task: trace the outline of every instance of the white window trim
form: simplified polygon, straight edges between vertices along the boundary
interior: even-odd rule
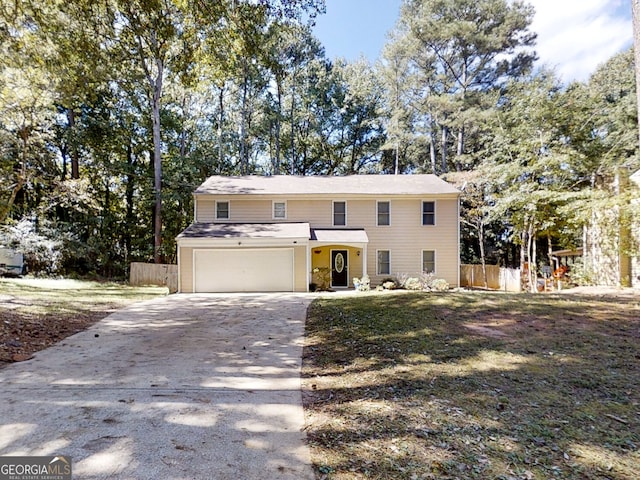
[[[348,224],[348,208],[347,201],[345,200],[333,200],[332,203],[332,210],[331,214],[332,218],[332,225],[338,227],[346,227]],[[336,225],[335,222],[335,204],[337,203],[344,203],[345,207],[345,214],[344,212],[345,220],[344,225]]]
[[[420,225],[426,227],[433,227],[437,225],[437,201],[435,200],[422,200],[420,204]],[[433,213],[434,217],[434,223],[432,224],[424,224],[423,220],[424,210],[424,203],[428,203],[427,202],[433,203],[434,205],[434,209]]]
[[[379,275],[391,275],[392,268],[391,267],[392,263],[391,256],[391,250],[389,249],[377,249],[376,252],[376,274]],[[381,252],[388,252],[389,256],[389,272],[384,272],[386,273],[380,272],[379,253]]]
[[[391,226],[391,201],[389,200],[380,200],[376,201],[376,226],[382,227],[386,227]],[[379,204],[381,203],[388,203],[389,207],[388,215],[389,217],[389,223],[385,225],[380,225],[379,222]]]
[[[272,219],[275,220],[286,220],[288,216],[288,208],[287,201],[285,200],[273,200],[272,203]],[[276,217],[275,214],[275,205],[276,203],[280,203],[284,204],[284,216],[282,217]]]
[[[437,270],[437,251],[434,249],[422,249],[421,253],[420,264],[421,269],[422,273],[426,273],[424,271],[424,252],[428,252],[429,251],[433,252],[433,260],[434,268],[432,272],[430,273],[436,274]]]
[[[216,220],[227,220],[231,219],[231,210],[230,201],[228,200],[216,200],[215,203],[215,216]],[[227,209],[228,215],[226,218],[218,216],[218,203],[227,203]]]

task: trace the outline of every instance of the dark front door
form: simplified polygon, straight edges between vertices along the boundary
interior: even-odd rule
[[[333,287],[348,287],[349,284],[348,279],[348,250],[333,250],[331,253],[332,276],[331,283]]]

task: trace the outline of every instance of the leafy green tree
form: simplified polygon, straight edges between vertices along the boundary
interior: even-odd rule
[[[379,75],[385,90],[386,106],[383,116],[386,121],[387,143],[382,147],[386,155],[383,155],[381,169],[386,172],[398,174],[414,166],[425,165],[428,158],[430,162],[430,171],[436,172],[436,152],[433,134],[434,131],[429,124],[428,117],[422,115],[425,97],[419,80],[412,67],[416,57],[410,48],[411,44],[406,25],[400,22],[391,34],[391,40],[384,46],[383,59],[379,69]],[[427,122],[421,121],[427,117]]]
[[[640,168],[640,161],[638,157],[636,87],[633,49],[629,49],[614,56],[594,72],[586,85],[575,85],[571,90],[573,101],[574,123],[577,127],[571,131],[571,138],[580,150],[582,162],[574,164],[585,193],[584,198],[573,206],[571,216],[578,225],[585,226],[588,234],[587,244],[609,244],[609,254],[618,259],[621,274],[617,281],[627,285],[631,281],[631,256],[637,255],[638,249],[631,234],[634,215],[633,191],[627,177]],[[600,267],[600,281],[612,281],[603,277]]]
[[[375,164],[379,162],[380,150],[386,139],[382,120],[383,106],[383,89],[376,72],[366,60],[362,58],[354,62],[348,63],[338,60],[333,67],[344,94],[334,98],[339,115],[337,119],[338,123],[332,135],[332,150],[337,155],[338,169],[339,173],[358,174],[375,169]]]
[[[403,4],[394,42],[402,44],[407,69],[415,79],[412,105],[420,114],[419,122],[428,133],[433,169],[437,135],[441,159],[441,172],[449,168],[448,152],[453,147],[456,157],[456,169],[462,169],[467,134],[480,111],[486,108],[488,103],[483,93],[498,88],[508,80],[527,73],[536,57],[530,50],[537,36],[528,30],[533,17],[533,8],[522,1],[490,0],[409,0]]]
[[[540,236],[554,236],[563,223],[562,209],[581,194],[571,164],[580,157],[567,137],[566,127],[571,121],[570,100],[557,78],[550,72],[542,72],[522,81],[513,81],[506,86],[506,96],[490,123],[492,136],[483,153],[486,159],[482,169],[482,175],[491,180],[492,190],[487,203],[491,219],[507,221],[513,230],[513,241],[521,245],[521,264],[529,263],[529,289],[536,290],[537,241]]]
[[[633,47],[634,55],[634,69],[636,85],[640,85],[640,0],[632,0],[632,16],[633,26],[634,48]],[[640,118],[640,88],[638,88],[636,94],[636,99],[637,117]],[[640,122],[638,128],[640,133]]]
[[[0,96],[0,126],[4,145],[2,157],[2,197],[0,197],[0,223],[4,222],[9,215],[19,195],[26,199],[28,194],[38,194],[35,190],[52,173],[53,157],[47,146],[52,133],[47,127],[51,122],[55,113],[49,91],[49,81],[44,71],[26,65],[18,65],[11,67],[6,67],[2,73]]]

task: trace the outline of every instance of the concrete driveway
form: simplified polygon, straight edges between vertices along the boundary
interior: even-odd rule
[[[116,312],[91,328],[37,354],[33,360],[0,369],[0,455],[70,455],[73,460],[73,479],[272,479],[314,479],[304,438],[299,375],[306,309],[313,297],[302,294],[229,295],[176,295],[140,303]]]

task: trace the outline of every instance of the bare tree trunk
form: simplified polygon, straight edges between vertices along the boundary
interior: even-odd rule
[[[155,199],[154,222],[154,263],[161,263],[161,254],[162,238],[161,234],[162,230],[162,174],[160,128],[160,116],[159,112],[160,106],[159,102],[154,91],[153,120],[154,158],[154,185]]]
[[[22,148],[20,172],[16,183],[13,187],[5,206],[0,211],[0,224],[2,224],[8,216],[12,208],[18,193],[22,188],[26,182],[26,169],[29,141],[29,137],[32,130],[28,127],[23,127],[18,133],[22,142]]]
[[[628,213],[630,206],[625,200],[624,194],[628,187],[628,177],[627,172],[617,167],[615,174],[615,192],[617,199],[618,222],[619,226],[618,237],[618,261],[619,267],[618,282],[621,287],[632,287],[632,262],[629,251],[632,240],[631,227],[630,229],[631,220]]]
[[[484,224],[481,220],[478,224],[478,236],[480,252],[482,269],[483,279],[484,288],[488,288],[488,284],[486,267],[485,248],[484,241],[485,243]]]
[[[134,202],[135,160],[131,143],[130,141],[127,147],[127,168],[125,194],[126,204],[126,212],[125,216],[127,226],[134,225],[135,218],[134,213]],[[125,255],[125,261],[128,263],[132,248],[132,233],[130,228],[126,228],[124,233]]]
[[[220,88],[218,99],[219,105],[219,113],[217,134],[218,138],[218,164],[222,165],[224,152],[223,147],[223,133],[224,111],[224,83]]]
[[[536,256],[535,245],[534,226],[532,220],[528,219],[527,224],[527,234],[526,232],[527,242],[526,249],[528,260],[528,288],[530,292],[535,293],[536,291],[536,284],[535,280],[537,279],[536,266]]]
[[[638,119],[640,120],[640,0],[632,0],[633,35],[634,39],[635,76],[637,88],[636,87]],[[639,124],[639,136],[640,134],[640,122]]]
[[[525,221],[525,230],[522,234],[522,249],[526,248],[526,254],[522,252],[520,254],[520,260],[522,265],[528,262],[527,283],[527,288],[531,293],[535,293],[537,290],[537,284],[538,276],[536,270],[537,255],[536,248],[536,239],[533,220],[528,218]],[[524,241],[525,237],[526,239],[526,247]]]
[[[447,149],[448,133],[448,129],[446,126],[442,126],[441,148],[442,148],[441,156],[442,160],[442,173],[446,173],[448,171],[447,160]]]
[[[248,163],[246,139],[247,108],[248,87],[249,77],[246,59],[243,62],[243,85],[242,89],[241,112],[240,135],[240,173],[245,176],[248,172]]]
[[[291,137],[290,141],[291,145],[291,166],[290,164],[291,172],[290,170],[291,175],[295,175],[295,126],[294,122],[295,106],[295,87],[296,77],[294,72],[292,79],[292,93],[291,102],[290,117]]]
[[[282,79],[277,79],[277,110],[275,130],[275,161],[273,166],[275,175],[280,175],[281,156],[280,133],[281,128],[282,108]]]
[[[357,162],[357,146],[358,142],[357,137],[358,133],[356,129],[353,140],[351,143],[351,154],[350,165],[351,163],[350,172],[351,174],[355,174],[358,173]],[[396,151],[397,153],[397,149],[396,147]]]
[[[463,124],[458,132],[457,143],[457,147],[456,156],[457,154],[456,163],[456,169],[458,172],[462,170],[462,165],[460,162],[460,158],[464,152],[464,143],[465,129]]]
[[[533,230],[533,224],[532,222],[530,233],[530,241],[532,245],[531,262],[531,268],[530,268],[532,279],[532,292],[537,293],[537,282],[538,278],[537,269],[537,237]]]
[[[523,228],[523,230],[520,234],[520,257],[521,279],[521,286],[524,286],[524,281],[526,281],[528,287],[529,280],[528,275],[529,277],[529,267],[527,267],[526,274],[527,278],[523,280],[521,276],[525,274],[525,266],[528,265],[527,260],[527,256],[528,252],[526,249],[526,242],[525,244],[526,236],[526,232]]]
[[[394,164],[394,174],[397,175],[399,174],[399,145],[397,141],[396,143],[395,153]]]
[[[184,126],[183,122],[180,132],[179,139],[179,148],[180,162],[184,162],[186,155],[187,132]],[[186,116],[186,108],[187,108],[186,104],[187,100],[186,101],[186,96],[183,96],[182,101],[182,106],[181,104],[183,116],[187,117]]]
[[[154,263],[161,263],[162,231],[162,174],[161,141],[161,121],[160,116],[163,81],[163,71],[164,65],[162,59],[157,58],[156,63],[157,73],[155,79],[152,83],[153,90],[152,103],[152,120],[153,132],[154,154],[154,184],[155,198],[154,221]]]
[[[432,132],[429,136],[429,149],[431,165],[432,172],[434,175],[437,174],[437,161],[436,148],[435,141],[433,133],[433,129]]]
[[[529,227],[527,237],[527,256],[529,261],[528,264],[528,290],[533,293],[534,292],[533,285],[533,273],[532,250],[532,241],[531,230]]]
[[[79,179],[79,156],[78,149],[75,138],[75,113],[73,109],[70,108],[66,110],[69,130],[70,130],[72,139],[70,151],[71,161],[71,179]]]

